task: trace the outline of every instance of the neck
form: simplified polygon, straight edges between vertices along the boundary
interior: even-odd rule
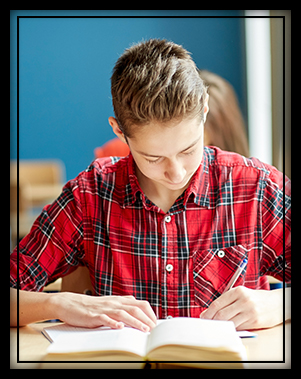
[[[189,183],[183,188],[176,190],[171,190],[156,182],[151,180],[144,175],[135,164],[136,173],[138,181],[142,190],[149,200],[150,200],[166,213],[167,213],[174,203],[178,197],[182,194],[184,190],[188,187]]]

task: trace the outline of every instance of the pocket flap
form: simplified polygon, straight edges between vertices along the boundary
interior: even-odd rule
[[[194,283],[196,302],[203,306],[209,306],[211,302],[221,295],[243,260],[248,257],[248,250],[247,245],[237,245],[225,248],[209,250],[200,250],[193,253],[193,269]],[[245,276],[246,268],[245,268],[238,278],[234,286],[243,285]]]

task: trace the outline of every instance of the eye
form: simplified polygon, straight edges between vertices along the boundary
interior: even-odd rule
[[[152,160],[146,159],[147,162],[151,164],[154,164],[159,162],[160,158],[156,158],[158,159]]]
[[[185,155],[190,155],[195,154],[193,153],[197,150],[195,149],[192,150],[188,152],[182,153]]]

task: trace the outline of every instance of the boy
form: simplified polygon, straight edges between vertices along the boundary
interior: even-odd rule
[[[53,204],[46,206],[28,235],[21,241],[19,249],[19,275],[17,271],[17,250],[11,254],[11,325],[16,325],[16,288],[19,288],[20,325],[51,318],[58,318],[72,325],[91,327],[105,325],[119,329],[125,324],[147,331],[155,326],[156,319],[182,316],[232,320],[238,330],[273,326],[283,321],[283,290],[270,291],[266,274],[290,281],[290,181],[274,168],[257,160],[203,146],[204,123],[209,109],[206,89],[189,54],[183,47],[164,40],[150,40],[131,47],[117,60],[111,80],[111,88],[115,117],[110,117],[109,122],[115,134],[129,145],[131,154],[123,159],[105,158],[94,161],[87,169],[65,185],[62,194]],[[46,284],[75,270],[79,264],[88,267],[95,296],[66,293],[49,294],[40,292]],[[232,289],[223,293],[226,286],[245,257],[249,263]],[[284,316],[289,319],[289,306]]]

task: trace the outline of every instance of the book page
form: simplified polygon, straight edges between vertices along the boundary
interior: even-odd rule
[[[47,353],[66,354],[85,352],[123,351],[138,355],[142,357],[145,355],[147,342],[148,334],[133,328],[124,327],[123,329],[107,329],[109,328],[95,330],[81,331],[75,331],[61,332],[61,334],[56,336],[54,342],[47,348]]]
[[[175,318],[168,320],[157,320],[157,327],[150,333],[145,333],[135,329],[126,326],[122,329],[116,330],[105,327],[101,327],[92,329],[76,327],[65,324],[47,327],[42,332],[46,338],[53,342],[48,349],[48,353],[72,353],[89,352],[124,351],[144,357],[151,351],[160,346],[169,345],[183,345],[232,351],[239,352],[242,347],[233,323],[225,321],[203,320],[195,318]]]
[[[66,335],[71,333],[75,333],[75,332],[79,334],[84,333],[89,333],[102,330],[111,330],[111,328],[103,326],[95,328],[91,328],[77,327],[63,323],[58,325],[47,327],[42,330],[42,334],[51,342],[55,342],[57,338],[61,335]]]
[[[230,321],[204,320],[196,318],[184,318],[175,318],[161,322],[151,333],[147,347],[147,353],[160,346],[167,345],[181,345],[220,349],[224,349],[240,352],[242,344],[236,332],[234,323]]]

